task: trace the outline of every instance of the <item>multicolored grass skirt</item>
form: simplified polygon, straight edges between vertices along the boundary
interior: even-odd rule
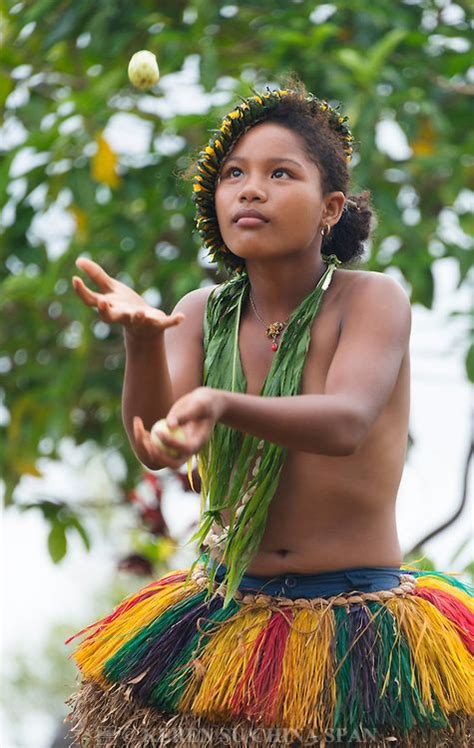
[[[169,572],[125,600],[112,613],[69,638],[88,633],[72,655],[80,670],[81,684],[69,701],[71,730],[81,746],[146,747],[166,745],[313,745],[363,743],[381,746],[469,746],[472,733],[473,697],[474,608],[473,589],[447,573],[416,571],[401,566],[398,586],[371,592],[352,590],[329,596],[291,598],[239,590],[227,608],[223,609],[223,593],[214,579],[214,592],[207,598],[208,568],[200,563],[186,587],[187,569]]]

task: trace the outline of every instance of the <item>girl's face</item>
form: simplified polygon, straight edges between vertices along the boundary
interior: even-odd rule
[[[215,194],[216,213],[221,234],[226,246],[236,255],[244,259],[275,259],[320,246],[321,241],[320,228],[328,217],[328,205],[323,197],[319,168],[306,156],[300,137],[287,128],[275,123],[261,123],[252,128],[240,138],[231,153],[223,163]],[[262,214],[264,221],[236,220],[236,214],[242,210],[255,210]],[[336,195],[344,197],[342,193],[330,193]]]

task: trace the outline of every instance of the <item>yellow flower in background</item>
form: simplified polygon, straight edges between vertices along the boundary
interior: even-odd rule
[[[97,150],[91,161],[91,177],[96,181],[107,185],[112,188],[119,187],[121,180],[116,171],[118,157],[101,133],[95,138],[98,145]]]
[[[76,233],[79,239],[87,237],[88,222],[88,218],[86,213],[76,205],[72,203],[70,210],[76,222]]]
[[[157,538],[155,545],[155,560],[160,563],[164,563],[170,559],[172,555],[176,552],[177,544],[172,538],[163,536],[164,537]]]
[[[428,119],[424,118],[421,124],[418,137],[412,142],[410,144],[414,154],[417,156],[423,156],[430,155],[435,151],[436,133]]]

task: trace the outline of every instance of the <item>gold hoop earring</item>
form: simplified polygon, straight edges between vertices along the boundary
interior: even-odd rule
[[[320,232],[323,238],[327,237],[329,234],[331,230],[331,227],[329,223],[326,223],[324,227],[322,228],[321,228]]]

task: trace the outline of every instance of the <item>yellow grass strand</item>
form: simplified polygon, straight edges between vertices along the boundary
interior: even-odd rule
[[[184,599],[199,588],[195,584],[185,589],[181,580],[162,587],[153,595],[136,604],[112,621],[99,633],[91,639],[80,644],[73,654],[73,658],[81,670],[85,678],[95,679],[103,683],[102,669],[105,662],[112,656],[143,627],[150,623],[168,608]]]
[[[230,701],[239,683],[245,672],[252,654],[256,640],[271,616],[271,610],[252,610],[234,618],[227,625],[223,625],[204,648],[199,658],[204,675],[201,680],[198,672],[188,683],[179,704],[180,711],[190,711],[212,720],[220,720],[230,717]]]
[[[463,644],[454,625],[440,613],[436,607],[419,597],[411,599],[392,598],[387,603],[407,638],[412,659],[412,666],[418,674],[418,685],[423,702],[433,711],[434,707],[432,696],[436,697],[445,716],[462,709],[468,713],[474,711],[474,692],[473,661],[468,651]]]
[[[279,692],[279,724],[286,728],[298,730],[305,726],[316,731],[323,733],[331,726],[336,698],[336,690],[331,652],[331,643],[335,635],[335,626],[334,615],[331,609],[319,610],[303,609],[296,612],[284,652],[281,682]],[[329,686],[329,694],[325,692]]]

